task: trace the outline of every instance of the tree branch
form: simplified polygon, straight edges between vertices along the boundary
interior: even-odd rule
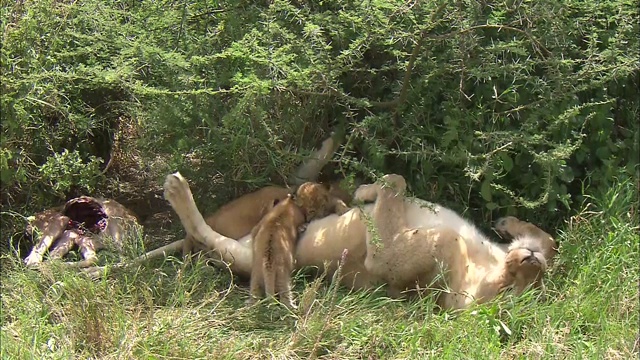
[[[409,59],[402,82],[402,86],[397,98],[393,100],[384,102],[377,102],[374,107],[381,108],[396,108],[406,100],[410,81],[415,62],[419,54],[428,32],[431,28],[431,26],[444,10],[449,3],[445,0],[432,14],[427,25],[421,32]],[[397,113],[397,109],[394,115],[395,117]]]
[[[461,30],[439,35],[428,35],[432,25],[445,9],[449,2],[445,1],[433,12],[430,18],[429,24],[422,29],[408,61],[402,81],[402,86],[396,98],[388,101],[370,101],[366,99],[360,99],[351,97],[334,89],[330,89],[326,92],[317,92],[285,88],[278,88],[279,91],[288,91],[296,95],[332,97],[341,98],[352,102],[359,101],[364,101],[368,102],[368,108],[375,108],[385,110],[394,109],[393,117],[394,123],[397,127],[397,117],[399,114],[399,106],[405,102],[408,95],[410,80],[414,69],[415,63],[424,43],[424,39],[444,39],[470,32],[478,29],[489,28],[513,31],[525,35],[534,45],[535,51],[542,57],[546,59],[551,52],[542,45],[539,41],[526,31],[508,25],[492,24],[488,24],[472,26]]]
[[[535,49],[541,57],[545,58],[552,53],[542,45],[539,41],[526,31],[513,27],[507,25],[493,24],[485,24],[483,25],[478,25],[474,26],[454,32],[449,33],[440,35],[429,36],[428,39],[443,39],[469,32],[475,30],[485,28],[492,28],[501,30],[503,29],[517,32],[525,35],[529,40],[535,44]],[[544,50],[544,54],[540,50],[540,49]]]

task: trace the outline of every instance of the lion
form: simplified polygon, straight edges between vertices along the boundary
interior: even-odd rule
[[[326,202],[326,205],[316,204],[301,205],[313,211],[322,210],[321,213],[311,215],[307,217],[308,221],[333,213],[342,214],[350,208],[346,205],[349,201],[344,190],[334,182],[324,183],[307,182],[296,188],[273,186],[267,186],[253,192],[244,195],[224,205],[205,219],[205,223],[215,231],[224,236],[235,239],[239,239],[247,235],[270,210],[280,201],[286,199],[289,194],[309,191],[313,192],[314,196],[298,196],[297,199],[309,199],[309,201]],[[187,235],[183,241],[182,252],[185,258],[196,250],[202,250],[202,246],[191,236]]]
[[[40,238],[24,261],[26,266],[34,267],[43,262],[45,253],[49,250],[49,259],[61,259],[77,245],[84,260],[66,264],[82,268],[90,267],[97,262],[97,252],[105,247],[108,240],[115,250],[122,251],[124,244],[130,231],[138,226],[138,220],[135,214],[115,200],[95,198],[87,196],[81,196],[70,200],[64,206],[52,208],[39,213],[31,217],[25,232],[35,240],[38,233]]]
[[[300,232],[305,232],[307,223],[313,220],[322,218],[332,214],[342,215],[350,209],[341,194],[341,189],[333,184],[324,184],[312,182],[305,182],[296,189],[295,203],[304,211],[306,221],[304,225],[300,227]]]
[[[246,303],[250,305],[264,294],[272,298],[277,293],[281,302],[290,309],[296,308],[291,292],[291,274],[294,269],[294,251],[298,235],[306,229],[303,225],[313,220],[327,216],[332,213],[341,215],[350,209],[338,196],[331,192],[331,187],[323,184],[312,182],[305,182],[296,189],[295,196],[290,194],[282,201],[275,200],[271,211],[267,213],[253,229],[251,233],[253,252],[250,286],[250,296]]]
[[[251,233],[252,239],[253,255],[250,282],[250,296],[246,303],[250,305],[265,294],[270,297],[274,297],[277,293],[280,301],[290,310],[296,307],[291,294],[291,274],[294,269],[294,250],[298,234],[298,229],[306,220],[302,209],[294,201],[291,194],[286,199],[277,203],[262,219],[254,228]]]
[[[350,195],[340,187],[337,182],[319,183],[313,182],[318,176],[322,169],[328,162],[340,143],[340,134],[333,133],[323,141],[321,147],[302,163],[290,180],[294,185],[293,187],[268,186],[242,196],[224,205],[211,215],[206,218],[205,223],[216,232],[224,236],[234,239],[240,239],[249,234],[262,218],[266,214],[280,201],[284,200],[289,194],[297,192],[298,188],[295,184],[321,186],[327,189],[317,193],[331,198],[332,203],[339,207],[339,211],[346,211],[347,205],[350,201]],[[176,243],[170,244],[163,248],[163,251],[173,251],[175,247],[182,246],[183,258],[197,250],[202,250],[203,246],[188,233],[186,237],[180,244]],[[309,207],[321,209],[321,207]]]
[[[543,243],[544,255],[545,259],[548,259],[549,264],[558,252],[558,245],[551,235],[542,230],[536,226],[528,222],[522,221],[512,216],[507,216],[497,220],[494,228],[499,235],[505,239],[512,240],[519,237],[530,236],[534,237]]]
[[[404,196],[404,188],[391,194],[381,181],[359,187],[354,197],[358,201],[373,201],[360,208],[354,208],[341,215],[333,214],[310,222],[298,241],[295,251],[295,268],[314,267],[325,270],[330,275],[341,266],[340,283],[352,289],[374,289],[386,283],[390,295],[400,295],[409,288],[430,286],[439,290],[436,302],[445,309],[464,309],[474,303],[489,301],[508,288],[515,288],[518,293],[529,287],[540,287],[548,264],[556,254],[555,243],[548,234],[531,224],[506,218],[497,220],[499,231],[514,238],[511,244],[497,244],[492,242],[471,223],[448,208],[419,199]],[[167,176],[164,186],[165,195],[187,232],[218,256],[236,275],[250,277],[252,266],[252,238],[250,234],[239,239],[226,237],[212,230],[205,222],[195,203],[187,181],[178,172]],[[395,174],[386,179],[401,187],[405,180]],[[165,250],[148,253],[149,257],[163,255]]]
[[[288,194],[296,191],[296,185],[314,181],[318,178],[322,170],[329,162],[342,140],[342,134],[334,132],[322,142],[321,147],[309,154],[288,181],[294,185],[290,187],[269,186],[242,196],[223,206],[203,221],[206,226],[229,239],[239,240],[248,236],[253,228],[260,220],[279,200],[283,200]],[[205,244],[198,238],[191,236],[188,231],[185,239],[174,242],[148,252],[127,263],[115,264],[116,267],[138,264],[147,260],[167,255],[182,250],[183,255],[202,250],[214,250],[208,256],[216,257],[216,251]],[[343,205],[348,205],[351,199],[351,195],[341,188],[337,182],[322,183],[323,188],[328,189],[329,195],[342,201]],[[95,266],[84,270],[88,275],[94,278],[102,276],[107,268]]]
[[[409,227],[406,215],[404,195],[407,183],[401,175],[387,174],[374,184],[362,186],[355,192],[354,199],[362,201],[375,201],[371,212],[374,228],[367,232],[366,241],[367,254],[364,263],[365,269],[371,274],[383,280],[388,286],[389,296],[397,297],[406,290],[432,288],[441,289],[437,296],[437,304],[444,309],[455,309],[467,307],[471,302],[481,303],[493,298],[507,288],[514,287],[518,294],[530,286],[540,287],[542,276],[548,266],[538,236],[534,242],[527,231],[517,234],[517,239],[506,250],[498,251],[498,247],[486,246],[462,235],[453,229],[442,225],[433,227]],[[501,230],[510,233],[520,228],[513,218],[497,221]]]
[[[259,221],[280,201],[284,200],[291,192],[288,188],[273,186],[268,186],[244,195],[224,205],[211,215],[205,220],[206,224],[219,233],[230,238],[238,239],[250,233]],[[194,251],[194,247],[199,250],[203,247],[188,233],[183,242],[182,253],[185,258]]]

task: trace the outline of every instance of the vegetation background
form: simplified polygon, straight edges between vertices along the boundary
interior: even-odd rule
[[[638,178],[640,94],[638,5],[632,0],[586,1],[573,0],[439,1],[130,1],[1,0],[2,42],[1,59],[0,217],[2,260],[2,358],[132,357],[143,358],[279,357],[398,358],[427,355],[484,354],[488,357],[626,357],[638,353]],[[345,294],[331,287],[320,287],[308,314],[266,320],[254,310],[239,310],[243,296],[229,275],[209,267],[184,268],[173,263],[127,272],[115,279],[94,283],[53,266],[49,275],[24,272],[13,252],[22,237],[26,216],[81,193],[111,195],[136,210],[150,232],[165,225],[157,215],[165,207],[159,186],[167,172],[180,170],[190,181],[200,208],[207,213],[237,195],[270,183],[284,184],[298,162],[332,130],[344,134],[344,142],[324,178],[345,178],[347,187],[389,171],[405,175],[414,194],[456,209],[488,231],[493,218],[514,214],[556,233],[561,243],[561,258],[551,271],[547,300],[507,299],[459,315],[433,314],[428,299],[407,305],[369,294]],[[141,239],[154,247],[177,233]],[[318,285],[300,280],[299,287],[308,297]]]

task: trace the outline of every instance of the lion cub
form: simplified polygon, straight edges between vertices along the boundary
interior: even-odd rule
[[[303,225],[299,227],[299,232],[304,232],[308,223],[313,220],[323,218],[331,214],[342,215],[351,209],[341,200],[340,194],[336,193],[332,185],[321,184],[312,182],[305,182],[297,188],[296,193],[295,203],[301,208],[305,215],[306,221]]]
[[[279,202],[275,202],[274,206],[260,221],[252,230],[252,239],[253,260],[250,283],[250,296],[246,303],[250,305],[265,294],[270,297],[278,294],[280,301],[290,309],[296,309],[291,292],[291,274],[294,269],[295,262],[294,255],[299,232],[303,231],[303,225],[314,219],[323,217],[335,212],[340,215],[349,210],[343,201],[330,194],[328,189],[322,185],[315,183],[308,182],[301,185],[296,191],[295,196],[290,194],[287,198]]]

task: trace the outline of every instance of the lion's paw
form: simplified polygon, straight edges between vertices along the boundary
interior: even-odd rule
[[[496,220],[494,228],[497,233],[503,238],[510,240],[520,235],[520,228],[522,221],[515,217],[511,216],[505,216],[507,217],[502,217]]]
[[[405,191],[407,187],[406,181],[403,176],[396,174],[387,174],[382,177],[380,181],[382,186],[387,186],[392,188],[399,193]]]
[[[283,304],[291,311],[296,311],[298,308],[295,302],[296,301],[290,300],[286,301],[284,301]]]
[[[250,295],[249,297],[244,303],[246,307],[250,307],[256,304],[257,300],[256,298]]]
[[[360,185],[356,190],[354,194],[353,201],[356,202],[374,202],[377,197],[377,193],[379,186],[375,184],[366,184],[364,185]]]
[[[504,239],[512,242],[511,246],[519,246],[522,244],[531,244],[541,249],[547,261],[550,264],[559,251],[557,243],[552,236],[537,226],[529,222],[524,221],[512,216],[508,216],[497,219],[494,226],[495,232]]]
[[[188,199],[193,197],[188,184],[185,178],[178,172],[167,175],[164,185],[164,195],[165,199],[169,201],[173,205],[183,202]]]
[[[43,255],[36,252],[37,251],[32,251],[29,256],[27,256],[24,260],[26,266],[29,267],[34,267],[38,265],[43,262]]]

